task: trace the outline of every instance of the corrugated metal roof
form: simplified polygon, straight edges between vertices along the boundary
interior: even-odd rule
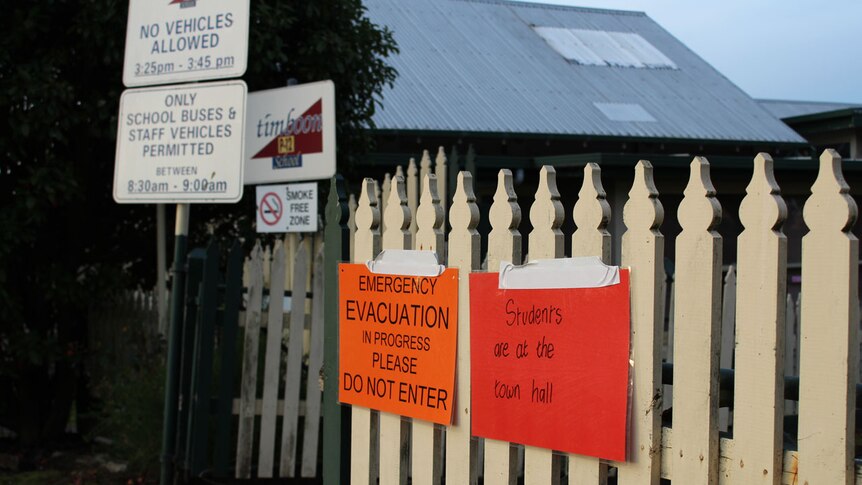
[[[369,19],[392,30],[401,52],[388,60],[400,72],[393,88],[384,91],[383,106],[374,116],[377,129],[648,138],[667,138],[712,141],[805,142],[802,138],[643,13],[523,3],[501,0],[363,0]],[[679,69],[663,69],[583,65],[565,59],[534,31],[534,26],[638,34],[672,62]],[[654,119],[617,117],[609,118],[600,106],[634,105]]]
[[[862,106],[858,104],[826,102],[804,101],[778,100],[773,100],[759,99],[758,102],[768,111],[778,118],[783,119],[798,116],[802,116],[820,113],[851,108],[858,108]]]

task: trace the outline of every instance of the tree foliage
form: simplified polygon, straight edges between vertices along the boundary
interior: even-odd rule
[[[0,24],[0,145],[0,387],[0,425],[17,428],[23,441],[33,444],[62,432],[71,400],[80,381],[81,355],[86,352],[87,308],[120,287],[153,284],[155,268],[154,211],[151,205],[116,205],[112,199],[114,154],[128,3],[116,0],[45,0],[37,2],[2,1]],[[396,50],[391,34],[367,20],[360,0],[252,0],[247,82],[251,91],[285,86],[291,78],[301,83],[331,78],[336,84],[339,163],[348,167],[352,158],[369,148],[369,138],[365,133],[384,86],[396,76],[384,59]],[[238,206],[194,206],[192,220],[216,230],[239,231],[237,223],[253,194],[247,195]]]

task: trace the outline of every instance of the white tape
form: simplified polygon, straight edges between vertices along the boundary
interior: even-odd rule
[[[619,267],[606,265],[597,257],[580,257],[538,260],[519,266],[503,260],[500,265],[498,288],[503,289],[538,289],[561,288],[593,288],[609,286],[619,284]]]
[[[435,277],[441,274],[446,270],[445,266],[439,264],[436,253],[432,251],[422,250],[402,250],[388,249],[380,252],[374,260],[367,261],[366,266],[372,273],[381,274],[394,274],[401,275]]]

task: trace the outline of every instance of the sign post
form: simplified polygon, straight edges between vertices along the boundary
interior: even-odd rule
[[[235,203],[242,197],[242,138],[244,133],[246,86],[242,81],[222,83],[157,88],[125,91],[121,99],[113,195],[117,203],[177,203],[175,251],[165,397],[165,411],[160,484],[173,483],[179,361],[183,318],[187,241],[190,203]],[[144,86],[227,78],[243,76],[247,65],[250,0],[130,0],[122,83],[127,87]]]

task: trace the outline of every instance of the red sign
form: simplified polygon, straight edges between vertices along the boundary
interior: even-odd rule
[[[339,401],[446,425],[451,423],[454,397],[458,304],[458,269],[450,268],[437,277],[412,276],[372,273],[363,264],[339,264]]]
[[[323,142],[322,97],[297,118],[293,119],[288,115],[287,127],[252,157],[253,159],[264,158],[274,158],[274,165],[278,160],[290,158],[296,166],[302,166],[301,160],[302,154],[311,154],[323,152]]]
[[[498,289],[498,273],[474,273],[470,275],[471,341],[472,435],[616,461],[624,461],[626,456],[627,407],[629,376],[629,342],[630,336],[629,271],[620,270],[620,284],[597,288],[557,289]]]

